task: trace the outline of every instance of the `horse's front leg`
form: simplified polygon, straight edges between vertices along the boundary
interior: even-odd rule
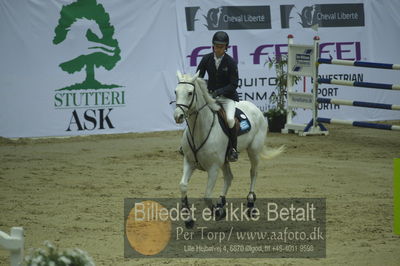
[[[204,200],[206,205],[210,210],[214,211],[214,206],[212,200],[212,193],[215,186],[218,174],[219,166],[214,164],[214,165],[211,166],[208,171],[208,179],[205,193]]]
[[[192,175],[194,171],[194,167],[189,163],[186,157],[184,157],[183,166],[183,174],[179,186],[180,184],[181,198],[183,199],[187,197],[187,192],[188,184]]]
[[[185,222],[185,226],[188,228],[192,228],[194,226],[194,222],[192,218],[193,217],[190,217],[191,212],[190,211],[190,207],[187,196],[187,192],[188,184],[192,175],[194,171],[194,167],[192,167],[186,158],[184,156],[183,173],[180,183],[181,198],[182,204],[182,210],[181,208],[182,213],[188,213],[188,218]]]

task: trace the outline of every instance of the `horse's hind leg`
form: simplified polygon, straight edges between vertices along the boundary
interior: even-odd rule
[[[227,161],[223,166],[222,168],[223,172],[224,182],[223,188],[221,193],[221,197],[226,197],[226,195],[231,185],[232,179],[233,181],[233,176],[231,170],[230,165]]]
[[[256,180],[257,179],[259,160],[259,153],[258,149],[252,149],[251,146],[248,150],[248,155],[251,163],[250,174],[250,193],[254,193]]]
[[[255,185],[257,177],[258,172],[259,156],[260,150],[259,146],[255,147],[249,147],[247,151],[251,163],[250,174],[250,189],[249,193],[247,197],[247,207],[249,208],[249,212],[248,214],[250,215],[255,203],[256,199],[256,195],[254,191],[255,189]]]
[[[215,212],[216,220],[220,220],[224,218],[226,215],[225,207],[226,201],[226,196],[229,189],[230,188],[233,177],[230,166],[229,162],[227,162],[223,165],[222,169],[223,171],[224,183],[220,198],[217,204]]]

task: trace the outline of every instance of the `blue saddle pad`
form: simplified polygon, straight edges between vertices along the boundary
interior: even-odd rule
[[[239,136],[248,132],[251,130],[251,124],[249,120],[245,114],[244,115],[243,111],[237,108],[236,107],[235,116],[239,121],[239,126],[240,124],[238,135]]]

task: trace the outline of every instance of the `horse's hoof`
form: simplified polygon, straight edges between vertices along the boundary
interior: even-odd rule
[[[194,220],[190,219],[192,220],[185,221],[185,227],[188,229],[192,229],[194,226]]]
[[[252,208],[250,208],[247,210],[247,214],[248,218],[257,218],[257,214],[256,216],[257,212],[256,209]]]
[[[226,212],[224,208],[217,208],[215,211],[215,220],[218,221],[219,221],[226,217]]]

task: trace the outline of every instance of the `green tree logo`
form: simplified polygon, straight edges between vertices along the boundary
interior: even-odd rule
[[[114,28],[110,23],[110,19],[109,15],[101,4],[98,4],[96,0],[77,0],[77,1],[63,7],[60,13],[60,18],[55,29],[55,36],[52,42],[56,45],[64,41],[72,25],[79,19],[85,19],[94,21],[99,27],[102,36],[97,36],[90,28],[86,32],[86,37],[88,41],[94,43],[94,46],[87,48],[99,50],[92,53],[79,56],[69,61],[64,62],[59,65],[62,70],[71,74],[82,70],[85,66],[86,78],[82,83],[78,83],[58,90],[75,90],[98,89],[109,89],[123,86],[113,84],[109,85],[101,83],[95,79],[95,68],[103,67],[107,70],[113,69],[118,61],[121,59],[120,54],[121,51],[118,45],[118,41],[113,38],[114,32]]]

